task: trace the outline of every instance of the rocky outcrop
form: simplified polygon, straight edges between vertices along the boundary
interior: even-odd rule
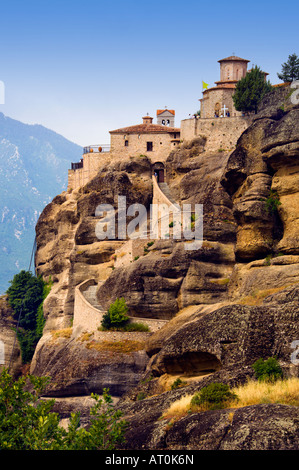
[[[75,338],[71,336],[71,329],[44,334],[39,344],[32,363],[31,368],[37,376],[49,376],[51,380],[45,391],[44,396],[64,397],[85,396],[94,393],[102,394],[104,388],[109,388],[111,394],[115,397],[119,397],[137,385],[145,370],[148,361],[148,357],[144,349],[144,344],[146,333],[136,333],[132,335],[124,333],[103,333],[85,334]]]
[[[151,196],[151,167],[148,158],[133,158],[128,161],[115,162],[109,165],[103,165],[98,175],[86,185],[78,190],[57,196],[43,211],[36,226],[37,248],[35,263],[38,274],[47,279],[51,276],[53,287],[44,304],[44,310],[47,321],[45,331],[69,327],[73,316],[74,287],[88,278],[99,280],[105,279],[111,272],[112,264],[111,257],[123,242],[116,240],[98,240],[95,229],[99,219],[95,214],[96,209],[99,204],[113,204],[116,208],[119,195],[126,196],[128,206],[137,200],[148,207]]]
[[[0,301],[0,370],[4,367],[9,369],[10,374],[16,377],[21,373],[22,366],[20,346],[16,337],[16,333],[15,331],[17,323],[13,316],[13,310],[9,305],[8,300],[6,296],[0,296]]]
[[[162,419],[154,421],[145,421],[141,427],[139,419],[134,422],[127,434],[127,440],[126,449],[136,449],[145,450],[149,449],[170,450],[268,450],[297,450],[299,431],[298,419],[299,415],[298,408],[286,405],[274,404],[262,404],[236,409],[217,410],[191,414],[183,418],[176,420],[170,424],[168,420]],[[152,411],[151,416],[155,415]]]
[[[197,375],[210,373],[228,367],[248,366],[261,357],[271,357],[276,356],[286,368],[286,374],[292,366],[290,359],[292,352],[291,344],[299,335],[299,304],[298,300],[299,288],[292,288],[287,290],[291,296],[291,301],[286,295],[286,302],[278,309],[273,295],[272,302],[257,307],[241,305],[227,305],[208,313],[199,314],[197,318],[183,325],[168,337],[164,339],[161,349],[157,352],[160,344],[159,339],[159,332],[152,336],[147,352],[150,356],[154,350],[156,354],[150,365],[151,372],[155,377],[166,373],[174,375]],[[153,341],[156,334],[157,342]]]
[[[232,202],[230,197],[221,184],[221,179],[224,168],[230,155],[226,152],[219,152],[211,153],[204,151],[204,143],[203,139],[199,138],[185,144],[182,144],[181,148],[171,153],[166,161],[166,175],[169,186],[177,201],[181,204],[203,204],[203,225],[204,239],[225,242],[234,242],[236,235],[236,225],[232,210]]]
[[[290,88],[279,88],[269,94],[265,99],[252,125],[243,133],[238,142],[236,150],[229,157],[221,183],[232,197],[233,203],[233,212],[238,225],[236,247],[236,255],[239,260],[251,260],[263,257],[270,253],[298,254],[298,194],[299,146],[298,142],[299,132],[299,105],[291,103]]]
[[[151,164],[147,158],[142,157],[104,164],[94,179],[79,190],[61,194],[43,211],[37,226],[37,249],[36,262],[38,273],[55,281],[52,290],[45,302],[46,324],[44,334],[37,347],[31,367],[33,374],[52,376],[46,396],[64,397],[85,396],[94,391],[100,394],[104,387],[109,388],[130,424],[126,447],[132,449],[293,449],[298,435],[298,416],[296,408],[284,405],[257,405],[241,409],[196,413],[177,420],[172,426],[161,415],[172,403],[185,394],[193,394],[207,384],[217,381],[233,386],[245,383],[253,375],[252,364],[256,359],[276,356],[286,376],[299,375],[297,366],[291,362],[292,343],[299,338],[298,323],[299,247],[298,238],[298,159],[299,151],[298,106],[291,103],[288,87],[274,90],[267,96],[249,128],[242,134],[233,153],[206,153],[204,139],[197,139],[172,152],[166,160],[166,176],[169,192],[178,203],[203,204],[204,230],[202,248],[186,251],[183,240],[144,240],[144,247],[139,246],[138,256],[130,257],[130,245],[121,240],[98,240],[94,232],[98,219],[95,215],[95,207],[102,202],[117,205],[117,195],[127,196],[127,205],[136,202],[149,206],[152,197]],[[88,278],[98,281],[97,302],[106,309],[116,298],[124,297],[132,317],[169,320],[167,324],[154,333],[93,332],[76,336],[71,328],[75,287]],[[188,383],[182,388],[171,390],[170,384],[179,376]],[[114,258],[123,256],[124,261],[114,265]]]
[[[226,383],[231,387],[244,384],[253,376],[252,364],[257,358],[277,357],[284,371],[284,376],[298,376],[299,368],[291,362],[292,342],[298,335],[298,288],[293,287],[272,295],[265,299],[260,307],[233,305],[219,308],[209,312],[192,312],[189,321],[178,326],[176,332],[170,327],[172,322],[168,323],[169,335],[161,331],[152,336],[147,343],[147,351],[152,357],[148,365],[146,377],[137,387],[122,397],[118,405],[130,423],[127,435],[126,449],[209,450],[255,450],[296,449],[299,430],[298,423],[298,407],[276,404],[247,406],[243,408],[219,410],[188,414],[172,418],[164,415],[172,403],[185,396],[192,396],[208,384],[216,382]],[[187,382],[183,388],[165,391],[165,375],[175,378],[180,377]],[[143,401],[137,400],[142,395]],[[140,422],[147,424],[140,426]]]
[[[166,448],[170,450],[269,450],[297,450],[297,441],[299,434],[299,409],[286,405],[266,404],[252,406],[234,410],[221,410],[195,414],[175,422],[165,437]]]
[[[150,247],[147,254],[134,262],[130,266],[116,269],[106,281],[100,286],[97,294],[103,305],[107,306],[118,297],[124,297],[130,310],[132,316],[170,319],[180,310],[190,305],[216,303],[227,298],[227,287],[229,278],[233,268],[234,256],[233,245],[214,242],[205,242],[201,249],[186,251],[183,242],[167,241],[160,240]]]

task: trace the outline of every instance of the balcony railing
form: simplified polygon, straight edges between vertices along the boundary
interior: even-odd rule
[[[75,163],[71,163],[71,168],[72,170],[76,170],[82,168],[83,168],[83,159],[79,160],[81,161]]]
[[[110,145],[104,144],[97,144],[99,145],[94,145],[88,146],[83,148],[83,154],[92,153],[106,153],[110,151]]]

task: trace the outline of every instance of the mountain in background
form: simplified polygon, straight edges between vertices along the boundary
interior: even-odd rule
[[[35,225],[42,210],[55,196],[67,188],[67,171],[70,167],[70,162],[78,161],[82,156],[82,148],[66,139],[62,136],[40,125],[28,125],[0,114],[0,294],[4,293],[9,285],[9,280],[22,269],[28,269],[35,236]]]

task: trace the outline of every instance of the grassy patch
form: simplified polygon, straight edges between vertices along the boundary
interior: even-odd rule
[[[290,286],[298,284],[296,281],[295,283],[291,283],[283,286],[269,289],[261,290],[257,290],[252,292],[251,295],[241,298],[239,302],[237,303],[244,305],[248,305],[253,306],[260,305],[267,296],[277,293],[284,290],[285,289]]]
[[[230,280],[229,278],[223,278],[219,279],[212,279],[208,282],[210,282],[214,284],[221,285],[225,285],[229,284]]]
[[[66,329],[56,330],[51,331],[52,337],[53,339],[64,338],[70,338],[72,334],[72,328],[64,328]]]
[[[299,406],[299,378],[294,377],[286,379],[280,379],[275,382],[250,380],[244,385],[230,389],[237,398],[225,401],[222,408],[233,408],[233,409],[260,404],[284,404],[294,406]],[[197,404],[191,403],[194,396],[189,394],[182,397],[178,400],[172,403],[168,409],[164,412],[162,418],[170,419],[183,417],[190,413],[207,411],[211,409],[208,403],[203,403]],[[233,410],[230,414],[232,420],[233,414]]]
[[[82,334],[78,339],[78,341],[83,342],[88,341],[93,334],[94,333],[90,333],[86,332]]]
[[[124,341],[91,341],[85,346],[89,349],[94,349],[100,352],[103,351],[109,351],[117,353],[122,353],[126,354],[144,349],[146,343],[132,340],[128,340]]]
[[[238,396],[238,400],[230,403],[230,406],[236,408],[253,405],[267,403],[277,403],[295,406],[299,406],[299,378],[295,377],[287,379],[280,379],[273,383],[271,382],[263,382],[251,380],[243,386],[237,387],[231,390]]]
[[[188,384],[187,383],[187,382],[182,380],[181,378],[177,378],[172,384],[171,386],[171,390],[177,389],[178,388],[183,387]]]

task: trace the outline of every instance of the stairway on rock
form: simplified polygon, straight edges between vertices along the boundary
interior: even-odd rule
[[[84,297],[91,305],[102,313],[105,313],[105,311],[101,304],[99,302],[96,295],[97,289],[101,283],[100,281],[97,285],[93,285],[88,287],[83,293]]]
[[[158,183],[159,186],[161,190],[168,199],[172,204],[177,204],[177,202],[173,197],[171,193],[170,189],[167,183],[163,182],[164,183]]]

